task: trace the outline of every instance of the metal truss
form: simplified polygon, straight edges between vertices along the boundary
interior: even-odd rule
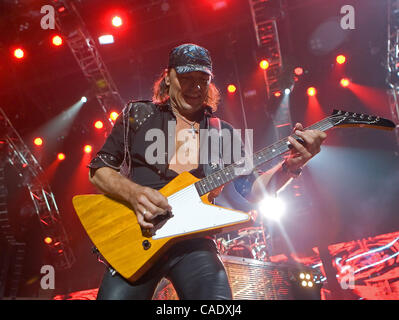
[[[82,71],[88,81],[93,92],[111,125],[114,124],[109,117],[110,110],[117,107],[121,110],[125,103],[118,91],[117,87],[112,79],[108,70],[101,56],[94,40],[89,33],[73,1],[68,0],[52,1],[55,8],[55,20],[57,28],[59,29]]]
[[[274,0],[249,0],[254,28],[255,30],[258,47],[262,53],[264,53],[269,63],[269,67],[264,72],[265,81],[267,92],[267,98],[269,102],[273,94],[282,90],[280,83],[281,81],[283,64],[277,27],[277,21],[279,14],[279,12],[271,10],[269,6],[278,3]],[[288,100],[283,98],[282,102],[272,117],[274,122],[276,137],[278,139],[284,138],[288,135],[290,135],[293,127],[292,124]]]
[[[252,18],[256,36],[258,48],[265,56],[269,63],[269,67],[264,72],[268,99],[270,99],[271,95],[281,90],[279,81],[281,76],[283,63],[282,59],[277,26],[277,16],[273,16],[268,10],[271,3],[276,1],[270,0],[249,0]]]
[[[265,57],[269,63],[269,67],[264,71],[264,75],[267,92],[267,98],[269,102],[274,99],[274,93],[279,92],[281,93],[278,106],[273,112],[269,111],[270,116],[273,122],[276,139],[280,140],[292,134],[293,126],[289,101],[289,97],[284,94],[285,87],[282,87],[283,79],[283,62],[277,24],[284,10],[288,10],[288,6],[279,0],[249,0],[251,11],[253,24],[256,36],[258,49]],[[309,211],[308,206],[310,202],[305,195],[305,188],[302,176],[300,176],[288,186],[287,190],[295,201],[298,202],[297,207],[296,214],[300,215]],[[280,157],[273,162],[280,162],[284,159]],[[293,84],[288,84],[292,87],[288,89],[293,90]]]
[[[399,0],[388,0],[388,34],[387,57],[387,63],[386,65],[388,73],[387,76],[387,83],[390,88],[388,91],[389,103],[391,110],[393,121],[398,124],[399,122]],[[395,130],[396,138],[399,147],[399,125],[397,125]]]
[[[0,275],[0,299],[3,297],[6,291],[6,287],[8,284],[8,294],[12,299],[16,298],[22,274],[26,243],[16,240],[15,233],[13,226],[11,224],[8,209],[8,203],[7,199],[8,193],[5,177],[5,165],[7,161],[6,156],[7,145],[5,140],[1,139],[0,152],[0,232],[3,236],[9,248],[3,248]],[[14,251],[13,260],[9,254],[9,251]]]
[[[23,179],[23,183],[28,189],[44,234],[49,235],[53,238],[53,242],[48,246],[54,264],[56,268],[65,269],[71,268],[75,260],[73,253],[69,245],[65,230],[62,224],[61,218],[54,196],[48,183],[45,179],[44,172],[38,162],[17,132],[2,109],[0,107],[0,125],[2,129],[1,134],[1,139],[7,146],[7,160],[15,169],[19,176]],[[13,238],[9,234],[10,244],[15,242]]]
[[[18,243],[15,237],[14,233],[9,217],[7,202],[7,196],[8,194],[5,179],[4,165],[6,160],[2,158],[2,164],[0,168],[0,232],[3,236],[7,243],[13,246],[17,245]]]

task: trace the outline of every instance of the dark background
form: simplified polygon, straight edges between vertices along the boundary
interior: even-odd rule
[[[56,166],[49,181],[77,260],[72,269],[57,272],[56,292],[62,293],[98,287],[104,269],[91,252],[91,245],[73,210],[71,201],[72,195],[96,192],[87,180],[86,161],[82,149],[85,144],[93,144],[94,151],[101,147],[107,131],[97,132],[92,125],[96,120],[107,121],[106,116],[93,96],[88,83],[66,44],[57,48],[51,46],[50,39],[57,31],[40,29],[40,8],[46,1],[0,1],[0,105],[39,161],[44,170],[49,170],[58,152],[65,152],[67,159]],[[244,113],[248,128],[254,129],[254,150],[270,144],[276,139],[271,118],[279,100],[267,100],[263,76],[258,66],[259,54],[248,0],[228,0],[225,8],[214,11],[209,0],[168,0],[168,11],[162,11],[162,1],[113,1],[87,0],[75,2],[94,40],[105,31],[113,31],[115,44],[99,47],[103,59],[124,100],[151,98],[153,84],[165,67],[170,49],[184,42],[194,42],[209,49],[213,57],[215,84],[220,88],[223,100],[216,114],[237,127],[244,129]],[[290,75],[294,67],[301,65],[305,70],[290,96],[292,123],[301,122],[306,126],[330,114],[334,108],[392,118],[386,94],[387,4],[385,0],[332,1],[314,0],[288,0],[281,2],[285,11],[280,16],[278,26],[285,71]],[[303,190],[301,197],[294,197],[289,187],[282,195],[287,199],[287,211],[280,224],[263,220],[272,235],[272,255],[292,251],[304,254],[315,246],[332,244],[395,231],[399,228],[397,213],[399,188],[398,149],[394,133],[370,129],[331,129],[321,152],[307,166],[301,179]],[[20,294],[26,296],[37,295],[39,274],[45,252],[39,224],[34,218],[20,218],[21,204],[27,201],[26,191],[18,189],[19,178],[8,168],[8,188],[15,191],[8,210],[20,219],[17,223],[30,225],[23,234],[29,247]],[[69,128],[44,137],[43,126],[78,101],[83,94],[89,98]],[[347,3],[355,7],[355,30],[340,29],[340,8]],[[252,208],[228,186],[218,201],[232,207],[248,209]],[[121,30],[110,29],[107,17],[115,8],[124,12],[127,23]],[[317,88],[321,113],[309,106],[306,90],[310,85]],[[338,86],[341,75],[349,78],[360,88],[355,92]],[[22,62],[14,60],[10,50],[20,44],[28,52]],[[347,65],[337,67],[334,57],[343,52],[348,59]],[[34,136],[43,136],[46,143],[39,149],[33,145]],[[239,90],[230,96],[226,90],[228,83],[235,83]],[[245,94],[253,90],[257,93],[251,96]],[[289,246],[283,234],[289,237]]]

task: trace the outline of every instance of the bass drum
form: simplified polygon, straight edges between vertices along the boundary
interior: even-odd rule
[[[247,246],[243,245],[235,245],[233,246],[232,246],[227,250],[226,255],[239,257],[251,259],[254,259],[254,257],[251,251]]]

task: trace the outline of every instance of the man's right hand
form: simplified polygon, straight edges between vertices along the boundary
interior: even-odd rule
[[[168,202],[167,198],[158,191],[154,189],[135,184],[132,188],[130,194],[129,201],[137,217],[138,222],[141,227],[146,228],[153,228],[154,226],[151,222],[156,216],[165,214],[172,209]]]
[[[139,185],[126,178],[113,169],[108,167],[103,167],[96,170],[93,175],[89,175],[90,181],[103,193],[129,203],[137,216],[138,222],[143,228],[152,228],[155,226],[149,222],[159,215],[165,214],[172,209],[169,205],[166,197],[165,197],[157,190]]]

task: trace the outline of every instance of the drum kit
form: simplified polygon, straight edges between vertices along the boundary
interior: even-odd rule
[[[269,261],[269,255],[266,240],[269,240],[270,236],[265,236],[265,231],[263,226],[259,227],[251,227],[245,228],[238,230],[236,237],[230,239],[230,234],[227,234],[228,240],[222,237],[216,239],[217,243],[220,254],[224,255],[241,257],[243,258],[254,259],[262,261]]]

